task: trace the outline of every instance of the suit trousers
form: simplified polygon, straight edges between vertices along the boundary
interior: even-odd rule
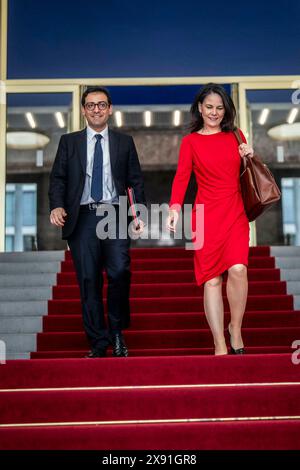
[[[130,243],[130,238],[123,239],[118,235],[120,224],[126,224],[125,230],[127,234],[127,220],[119,221],[119,206],[113,206],[116,210],[116,238],[99,239],[96,232],[97,224],[103,222],[105,216],[97,216],[96,210],[90,210],[88,205],[81,207],[76,227],[68,240],[79,284],[84,328],[89,342],[93,350],[105,349],[110,343],[112,335],[129,326],[130,320],[129,294],[130,290],[130,257],[129,253]],[[103,294],[103,270],[106,271],[108,283],[107,292],[107,302],[108,328],[105,320]]]

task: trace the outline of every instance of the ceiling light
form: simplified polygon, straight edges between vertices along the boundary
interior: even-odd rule
[[[36,128],[36,123],[33,117],[32,113],[28,112],[25,114],[28,122],[31,127],[32,128]]]
[[[264,108],[261,113],[258,121],[260,125],[264,125],[265,124],[269,114],[270,110],[268,108]]]
[[[115,120],[117,127],[122,127],[123,123],[122,114],[120,111],[116,111],[114,114],[115,118]]]
[[[294,108],[292,109],[291,109],[287,119],[287,123],[290,124],[292,124],[295,120],[298,113],[298,108]]]
[[[63,115],[61,112],[56,112],[55,114],[56,120],[58,124],[59,127],[62,128],[66,127]]]
[[[180,125],[181,117],[181,112],[179,110],[175,110],[173,114],[173,122],[174,126],[178,126]]]
[[[49,137],[41,133],[30,131],[8,131],[6,135],[7,147],[11,149],[20,150],[27,150],[40,149],[46,146],[50,141]]]
[[[299,140],[300,140],[300,122],[296,122],[298,123],[288,124],[284,124],[277,126],[274,127],[268,130],[268,135],[272,138],[276,140],[292,141]]]
[[[152,115],[151,111],[145,111],[144,114],[144,119],[145,125],[146,127],[150,127],[152,123]]]

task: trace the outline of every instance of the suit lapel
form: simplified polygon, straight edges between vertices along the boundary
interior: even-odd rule
[[[87,130],[85,127],[78,135],[78,137],[77,146],[80,160],[84,174],[86,174],[87,156]]]
[[[109,148],[110,156],[111,168],[112,172],[114,172],[114,168],[118,159],[118,154],[119,138],[118,134],[117,134],[113,131],[109,129]]]

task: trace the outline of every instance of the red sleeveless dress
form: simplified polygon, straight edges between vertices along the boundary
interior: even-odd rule
[[[244,210],[240,187],[240,157],[236,138],[232,132],[221,132],[206,135],[195,132],[184,137],[181,145],[177,170],[173,183],[170,204],[170,208],[176,204],[182,205],[192,170],[196,178],[198,189],[192,212],[192,226],[195,230],[196,204],[203,204],[204,210],[204,218],[203,227],[196,227],[196,231],[203,230],[203,248],[194,250],[194,264],[196,280],[199,285],[221,274],[234,264],[243,264],[248,266],[249,244],[249,223]],[[244,135],[240,131],[242,138],[246,142]],[[196,239],[201,238],[196,235]]]

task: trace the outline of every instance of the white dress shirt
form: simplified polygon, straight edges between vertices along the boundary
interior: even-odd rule
[[[82,205],[95,202],[91,196],[91,187],[95,146],[96,142],[95,134],[102,134],[101,144],[103,153],[103,195],[101,203],[118,203],[118,199],[113,180],[110,163],[109,140],[108,127],[99,133],[98,133],[87,125],[87,158],[86,175],[85,184],[80,204]]]

